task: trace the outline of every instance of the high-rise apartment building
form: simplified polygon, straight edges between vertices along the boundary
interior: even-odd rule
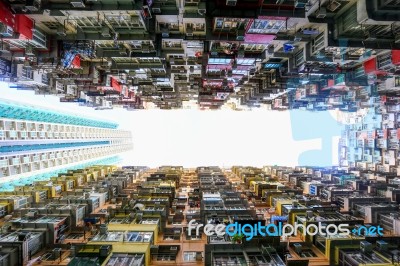
[[[22,178],[28,180],[35,174],[47,172],[57,169],[64,169],[71,166],[106,158],[128,150],[132,148],[131,132],[117,129],[119,124],[79,116],[46,109],[40,107],[21,104],[2,100],[0,104],[0,183],[11,182]]]

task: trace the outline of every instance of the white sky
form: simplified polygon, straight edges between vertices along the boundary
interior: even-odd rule
[[[128,111],[121,109],[99,111],[88,107],[81,107],[74,103],[60,103],[58,97],[34,95],[34,91],[20,91],[8,88],[8,84],[0,83],[0,99],[6,99],[39,105],[50,108],[86,116],[114,121],[120,124],[120,129],[131,130],[133,136],[134,150],[122,155],[124,165],[144,165],[152,167],[163,165],[182,165],[186,167],[194,167],[202,165],[217,165],[221,166],[244,165],[258,166],[269,165],[282,165],[293,166],[298,165],[298,157],[302,152],[321,148],[321,139],[302,141],[293,141],[289,112],[283,112],[263,110],[244,111],[240,112],[228,110],[209,111],[191,110],[148,110]],[[337,137],[333,144],[333,164],[337,164]]]

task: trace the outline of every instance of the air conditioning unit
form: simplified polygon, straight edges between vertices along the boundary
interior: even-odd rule
[[[36,54],[34,54],[32,46],[28,45],[25,49],[25,55],[28,56],[33,56]]]
[[[35,12],[40,10],[41,6],[41,0],[26,0],[25,7],[28,10],[32,12]]]
[[[245,52],[244,48],[240,48],[238,51],[238,58],[243,58],[245,56]]]
[[[66,36],[66,34],[65,29],[63,25],[59,25],[58,27],[57,25],[57,35],[62,36]]]
[[[78,8],[84,8],[85,6],[85,5],[82,0],[74,0],[70,2],[73,7]]]
[[[104,37],[111,37],[110,30],[109,28],[105,26],[102,30],[101,35]]]
[[[128,54],[128,52],[126,48],[125,47],[121,47],[120,49],[119,47],[119,54],[122,56],[127,56]]]
[[[400,34],[397,34],[395,37],[395,43],[398,43],[396,44],[400,43]]]
[[[327,14],[327,11],[325,7],[319,7],[321,8],[317,11],[316,16],[318,18],[325,18]]]
[[[161,33],[163,38],[169,37],[169,28],[168,27],[164,27],[162,28],[161,29]]]
[[[202,16],[204,16],[206,13],[206,9],[198,9],[198,14]]]
[[[151,9],[154,14],[161,14],[162,13],[161,8],[159,5],[154,5]]]
[[[237,31],[237,35],[236,40],[239,41],[244,41],[245,37],[244,34],[245,36],[245,30],[243,29],[238,29]]]
[[[13,31],[12,27],[9,27],[9,26],[2,23],[0,23],[0,35],[3,37],[12,37],[13,35]]]
[[[226,0],[226,5],[229,6],[236,6],[237,2],[237,0]]]
[[[364,40],[369,41],[376,41],[377,37],[376,34],[368,32],[366,36],[366,39]]]
[[[305,7],[309,0],[299,0],[295,1],[295,8],[305,8]]]
[[[146,44],[145,44],[143,45],[142,46],[142,53],[149,53],[150,51],[150,45]]]
[[[293,41],[296,42],[300,42],[302,39],[302,37],[297,35],[295,35]]]
[[[303,34],[306,35],[315,35],[320,33],[318,29],[314,28],[304,28],[302,31]]]
[[[191,28],[187,28],[186,31],[186,36],[193,36],[193,29]]]
[[[384,241],[380,240],[379,240],[377,241],[376,242],[376,248],[380,251],[386,251],[388,248],[388,243]]]
[[[360,244],[360,248],[363,253],[371,253],[373,249],[373,247],[371,243],[367,241],[361,241]]]
[[[275,49],[274,45],[269,45],[268,48],[268,54],[273,54],[274,53],[274,49]]]

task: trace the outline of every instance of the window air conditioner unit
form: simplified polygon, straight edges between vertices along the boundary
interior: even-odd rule
[[[245,55],[245,50],[242,48],[241,47],[238,51],[238,58],[243,58]]]
[[[57,35],[62,36],[66,36],[66,34],[65,29],[63,25],[59,25],[57,28]]]
[[[366,37],[366,41],[376,41],[377,38],[375,34],[373,33],[368,32]]]
[[[128,54],[128,52],[126,48],[125,47],[121,47],[120,49],[119,47],[119,54],[122,56],[127,56]]]
[[[198,14],[203,16],[204,15],[206,14],[206,6],[205,2],[200,2],[198,6]]]
[[[317,11],[316,16],[318,18],[325,18],[327,13],[326,10],[326,8],[324,7],[322,7]]]
[[[244,41],[245,37],[244,34],[245,36],[245,30],[243,29],[238,29],[237,31],[237,35],[236,40],[239,41]]]
[[[110,31],[108,27],[106,25],[102,30],[101,35],[104,37],[111,37]]]
[[[302,37],[297,35],[295,35],[293,41],[296,42],[300,42],[302,39]]]
[[[144,45],[142,45],[142,53],[149,53],[150,51],[150,45],[146,44]]]
[[[70,2],[73,7],[78,8],[84,8],[85,6],[85,5],[82,0],[74,0]]]
[[[193,29],[191,28],[187,28],[186,31],[186,36],[193,36]]]
[[[151,10],[153,10],[151,11],[155,14],[161,14],[162,13],[161,8],[159,5],[154,5]]]
[[[306,35],[315,35],[320,33],[318,29],[314,28],[304,28],[302,31],[303,34]]]
[[[169,28],[168,27],[164,27],[162,28],[161,29],[162,37],[164,38],[169,37]]]
[[[309,0],[299,0],[295,1],[295,8],[305,8],[305,7]]]
[[[198,9],[198,14],[204,16],[206,13],[206,9]]]
[[[275,49],[274,45],[270,45],[269,47],[268,45],[268,54],[273,54],[274,53],[274,49]]]
[[[28,56],[33,56],[36,54],[34,54],[32,46],[27,46],[25,49],[25,55]]]
[[[32,12],[35,12],[40,10],[41,6],[41,0],[26,0],[25,7],[28,10]]]
[[[395,42],[396,44],[400,43],[400,34],[397,34],[395,37]]]
[[[4,24],[0,23],[0,35],[3,37],[12,37],[13,35],[13,31],[12,27],[10,27]]]
[[[226,3],[227,6],[236,6],[237,2],[237,0],[227,0]]]

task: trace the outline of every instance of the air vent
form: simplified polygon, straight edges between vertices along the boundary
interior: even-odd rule
[[[237,0],[227,0],[226,3],[227,6],[236,6],[237,2]]]
[[[83,1],[77,1],[75,0],[70,2],[73,7],[78,8],[83,8],[85,7],[85,3],[84,5]]]

